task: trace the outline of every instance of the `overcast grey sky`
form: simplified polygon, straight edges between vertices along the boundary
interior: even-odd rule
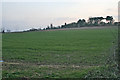
[[[3,0],[2,5],[2,26],[6,28],[4,29],[17,30],[22,30],[31,28],[35,27],[33,28],[45,27],[52,23],[52,24],[56,26],[64,24],[66,21],[66,23],[75,22],[79,19],[81,19],[85,18],[86,20],[90,17],[101,16],[105,17],[108,15],[113,16],[115,20],[117,20],[118,10],[118,1],[120,0]]]

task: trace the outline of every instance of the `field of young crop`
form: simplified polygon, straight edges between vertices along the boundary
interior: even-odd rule
[[[2,50],[3,51],[2,56],[4,62],[3,63],[3,75],[2,73],[3,78],[16,78],[20,77],[29,78],[75,78],[96,77],[113,77],[117,76],[112,72],[115,71],[111,69],[110,71],[109,66],[114,66],[114,64],[109,64],[114,54],[114,51],[113,46],[116,42],[117,32],[117,28],[115,27],[111,27],[107,28],[83,29],[70,30],[50,31],[39,31],[33,32],[13,33],[6,33],[2,35],[3,39],[2,38],[3,43]]]

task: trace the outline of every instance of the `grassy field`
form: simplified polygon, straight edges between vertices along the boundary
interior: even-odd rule
[[[115,39],[115,34],[117,37],[117,28],[102,28],[100,29],[85,29],[71,30],[51,31],[42,31],[34,32],[14,33],[7,33],[3,34],[3,51],[3,61],[4,59],[3,66],[3,78],[15,78],[19,77],[32,78],[75,78],[96,77],[106,77],[110,76],[114,78],[115,74],[110,74],[110,71],[108,70],[109,64],[107,64],[108,61],[110,57],[108,57],[113,55],[112,49],[113,50],[112,46],[114,45],[113,42]],[[104,74],[108,74],[109,75],[104,75]]]

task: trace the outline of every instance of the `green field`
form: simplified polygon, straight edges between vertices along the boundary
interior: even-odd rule
[[[114,73],[113,75],[111,71],[113,70],[109,71],[108,67],[112,65],[107,64],[108,60],[112,58],[113,52],[113,48],[112,48],[115,43],[113,43],[113,41],[115,42],[116,41],[115,36],[117,36],[117,29],[116,27],[112,27],[110,28],[90,29],[66,30],[56,31],[40,31],[34,32],[14,33],[6,33],[2,35],[3,39],[3,44],[2,48],[3,54],[2,54],[4,62],[3,63],[3,78],[15,78],[19,77],[32,78],[75,78],[96,77],[109,77],[107,76],[115,77]]]

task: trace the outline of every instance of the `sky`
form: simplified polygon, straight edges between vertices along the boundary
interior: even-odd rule
[[[88,20],[89,17],[103,16],[104,17],[109,16],[113,16],[116,22],[118,18],[118,1],[120,0],[4,0],[0,3],[0,7],[2,2],[2,10],[0,14],[0,18],[2,22],[2,26],[0,23],[0,26],[4,27],[4,29],[13,31],[26,30],[32,28],[42,28],[46,27],[51,24],[55,25],[53,26],[58,26],[63,24],[66,23],[76,22],[80,19],[84,19]]]

